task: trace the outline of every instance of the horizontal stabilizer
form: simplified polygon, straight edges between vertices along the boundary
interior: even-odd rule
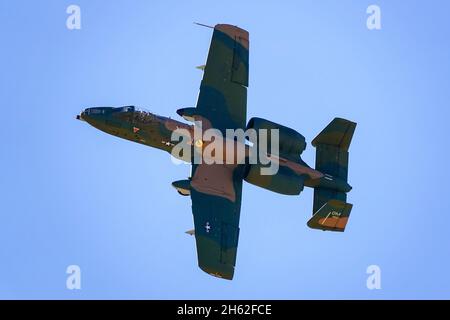
[[[312,142],[312,144],[316,149],[316,164],[315,169],[332,177],[336,177],[347,182],[348,172],[348,161],[349,155],[348,150],[356,127],[356,123],[340,118],[336,118],[330,122]]]
[[[345,119],[339,118],[335,118],[328,126],[324,128],[316,138],[312,142],[312,146],[316,147],[320,145],[328,145],[337,147],[343,150],[348,151],[354,132],[356,127],[356,123],[350,121]]]
[[[349,218],[352,207],[352,204],[347,203],[343,201],[332,199],[327,202],[318,210],[314,213],[313,217],[309,220],[307,224],[310,228],[323,230],[326,231],[335,231],[342,232],[344,231]]]
[[[191,236],[195,235],[195,229],[192,229],[185,232],[185,233]]]

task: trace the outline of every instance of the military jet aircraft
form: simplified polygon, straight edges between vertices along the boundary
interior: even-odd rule
[[[172,141],[172,132],[181,128],[191,132],[199,120],[209,128],[214,128],[225,134],[226,129],[279,129],[279,149],[273,154],[267,155],[280,165],[276,175],[261,175],[261,163],[216,164],[192,163],[191,177],[185,180],[176,181],[171,183],[181,195],[190,196],[195,229],[187,232],[195,236],[199,268],[211,275],[231,280],[234,274],[239,234],[239,224],[243,181],[282,194],[298,196],[305,186],[314,188],[313,211],[312,218],[306,223],[310,228],[328,231],[344,231],[353,205],[346,202],[346,193],[352,189],[347,181],[349,148],[356,125],[356,123],[336,117],[311,143],[316,149],[316,163],[314,169],[308,166],[300,157],[306,146],[305,138],[295,130],[261,118],[251,118],[247,124],[246,118],[247,108],[247,92],[249,72],[249,33],[245,30],[228,24],[218,24],[214,28],[206,65],[200,67],[204,72],[196,108],[181,108],[176,112],[185,119],[195,124],[188,124],[142,110],[133,106],[119,107],[101,107],[87,108],[76,118],[85,121],[94,127],[112,135],[172,153],[176,142]],[[203,141],[192,141],[192,147],[201,151],[204,146]],[[252,147],[247,143],[247,150]]]

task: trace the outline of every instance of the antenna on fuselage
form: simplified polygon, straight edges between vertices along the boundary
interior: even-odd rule
[[[214,27],[204,24],[196,22],[193,22],[194,24],[205,27],[209,28],[214,29]]]

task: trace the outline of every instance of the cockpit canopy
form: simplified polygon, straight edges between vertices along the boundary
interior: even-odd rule
[[[114,112],[133,112],[135,111],[135,107],[133,106],[124,106],[122,107],[114,108]]]

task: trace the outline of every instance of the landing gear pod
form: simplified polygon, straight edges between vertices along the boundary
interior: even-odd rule
[[[191,184],[190,180],[180,180],[172,183],[172,186],[177,190],[180,195],[185,196],[190,196]]]
[[[188,121],[193,122],[195,121],[195,117],[198,115],[198,111],[197,108],[189,107],[187,108],[182,108],[177,110],[176,113]]]

